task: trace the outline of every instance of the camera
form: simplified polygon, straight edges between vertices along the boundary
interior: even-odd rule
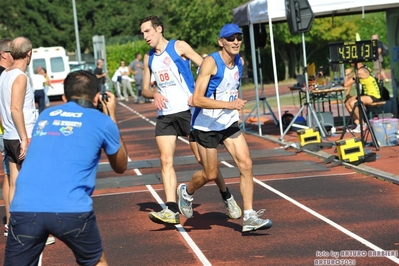
[[[102,93],[101,95],[101,99],[105,102],[108,102],[108,95],[106,93]],[[97,107],[98,110],[102,112],[103,112],[103,103],[102,105],[101,101],[99,101]]]

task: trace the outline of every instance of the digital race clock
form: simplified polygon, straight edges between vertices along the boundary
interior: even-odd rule
[[[378,44],[377,40],[366,40],[368,41],[346,42],[339,42],[329,43],[330,55],[330,63],[336,64],[341,63],[346,63],[367,62],[377,60],[378,56]]]

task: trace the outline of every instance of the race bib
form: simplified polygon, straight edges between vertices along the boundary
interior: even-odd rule
[[[223,96],[223,101],[231,102],[237,99],[238,95],[238,90],[229,90],[231,91],[226,91]]]
[[[176,85],[176,81],[174,77],[174,75],[170,68],[165,68],[167,69],[161,69],[154,72],[154,75],[158,86],[161,87],[173,86]]]

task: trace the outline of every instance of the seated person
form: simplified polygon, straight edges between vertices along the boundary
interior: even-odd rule
[[[380,90],[376,80],[371,73],[368,67],[361,63],[357,63],[357,67],[359,82],[362,86],[362,91],[360,99],[365,106],[381,99]],[[352,86],[356,81],[355,73],[352,68],[356,67],[354,63],[350,63],[352,67],[345,70],[344,86],[346,90],[346,95],[345,106],[350,114],[354,108],[357,101],[357,95],[351,96],[350,91]],[[359,113],[359,109],[355,108],[353,112],[353,121],[356,125],[356,128],[351,132],[357,133],[361,132],[360,130]],[[363,127],[364,130],[364,124]]]

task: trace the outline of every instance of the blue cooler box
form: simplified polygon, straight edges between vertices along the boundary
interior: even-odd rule
[[[382,119],[376,119],[370,120],[370,124],[373,129],[374,132],[379,145],[382,146],[393,146],[398,145],[398,140],[397,136],[398,128],[398,123],[399,119],[393,118],[386,118]]]

